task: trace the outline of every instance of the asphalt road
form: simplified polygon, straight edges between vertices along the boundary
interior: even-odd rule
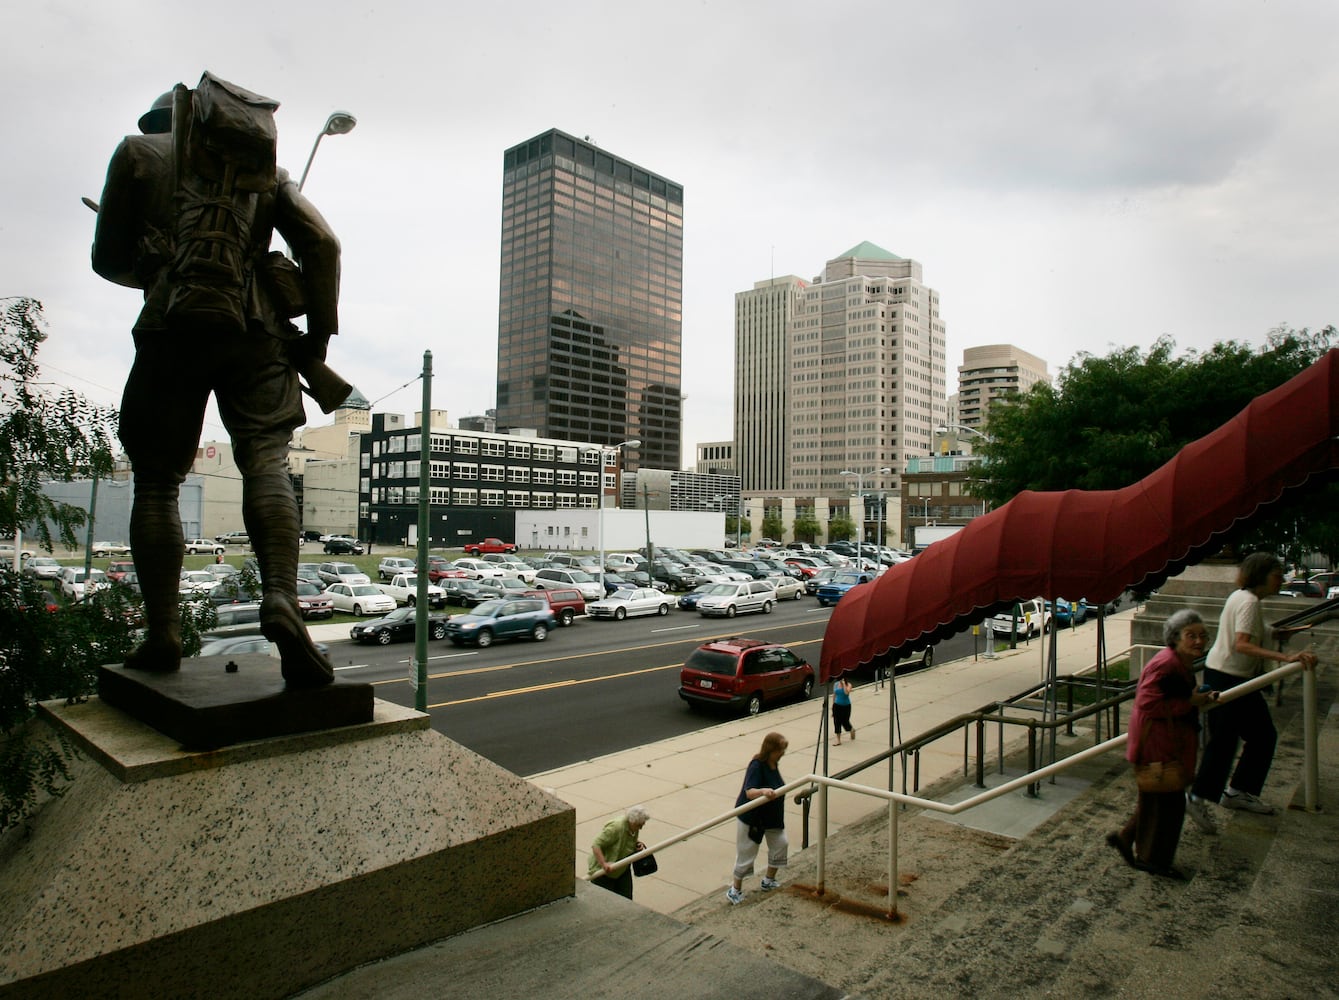
[[[677,694],[679,669],[692,650],[709,639],[738,635],[784,643],[817,667],[822,636],[831,611],[808,599],[784,602],[770,615],[746,615],[727,621],[676,610],[667,617],[649,616],[619,622],[579,619],[573,627],[554,629],[542,644],[524,639],[481,649],[439,641],[429,642],[427,702],[433,728],[517,774],[528,775],[717,724],[723,715],[689,711]],[[410,707],[416,700],[409,678],[412,642],[382,646],[336,642],[329,649],[339,675],[374,683],[378,697]],[[973,654],[972,636],[962,634],[940,644],[934,653],[938,662]]]

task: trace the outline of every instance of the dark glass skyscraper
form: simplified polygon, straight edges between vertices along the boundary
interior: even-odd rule
[[[584,141],[553,129],[504,152],[497,392],[497,426],[535,428],[541,436],[614,445],[631,438],[642,442],[626,456],[631,467],[680,469],[683,187]]]

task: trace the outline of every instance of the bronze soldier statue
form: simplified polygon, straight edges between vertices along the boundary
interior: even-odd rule
[[[92,253],[93,270],[110,281],[144,291],[144,305],[134,326],[135,357],[121,403],[119,434],[136,479],[129,534],[145,605],[147,637],[127,659],[126,667],[159,672],[179,670],[182,650],[178,589],[185,544],[178,506],[178,490],[196,457],[208,396],[213,391],[243,480],[243,518],[261,571],[261,630],[280,650],[283,677],[289,686],[317,686],[334,680],[332,666],[310,641],[295,597],[300,518],[286,462],[292,430],[306,422],[298,373],[325,369],[327,341],[336,332],[340,247],[334,233],[284,170],[276,168],[273,114],[278,104],[206,73],[193,92],[179,84],[139,120],[143,134],[127,136],[112,156],[100,205]],[[269,249],[275,230],[287,242],[298,265]],[[306,312],[305,335],[289,320]],[[321,400],[328,411],[342,399]]]

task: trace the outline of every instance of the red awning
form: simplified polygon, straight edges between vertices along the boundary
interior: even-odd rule
[[[1116,491],[1022,492],[1006,504],[851,592],[835,607],[825,633],[820,659],[823,682],[859,665],[903,657],[978,622],[1017,601],[1038,597],[1110,601],[1130,587],[1151,588],[1217,550],[1226,530],[1314,475],[1339,467],[1339,350],[1331,350],[1318,362],[1282,386],[1257,398],[1227,424],[1185,447],[1167,463],[1137,483]]]

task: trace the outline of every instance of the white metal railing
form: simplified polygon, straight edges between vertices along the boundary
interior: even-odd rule
[[[898,803],[955,816],[1017,789],[1035,783],[1092,758],[1123,747],[1129,734],[1122,734],[959,802],[950,804],[895,791],[882,789],[817,774],[810,774],[785,784],[776,791],[783,795],[807,786],[817,788],[820,804],[819,835],[816,843],[818,891],[823,893],[826,873],[827,800],[830,789],[838,789],[885,800],[888,804],[889,822],[888,914],[891,918],[897,914],[898,856]],[[1293,662],[1222,692],[1216,705],[1207,706],[1209,710],[1285,679],[1298,672],[1303,673],[1304,789],[1306,812],[1317,812],[1319,773],[1317,751],[1317,717],[1315,671]],[[768,799],[760,798],[719,815],[613,863],[611,867],[620,870],[640,858],[676,845],[763,805]]]

